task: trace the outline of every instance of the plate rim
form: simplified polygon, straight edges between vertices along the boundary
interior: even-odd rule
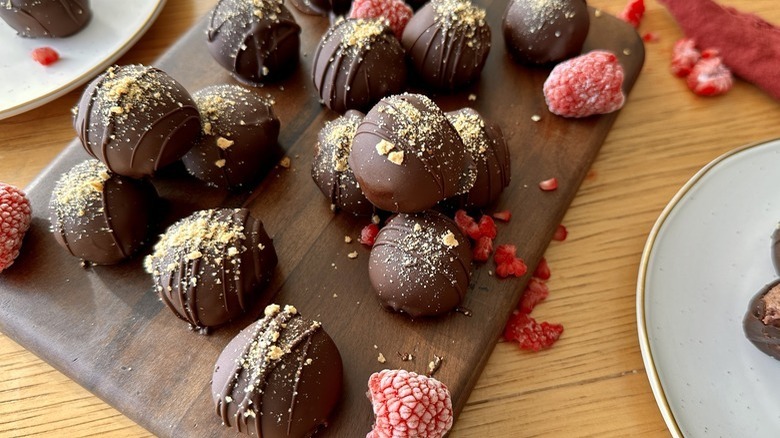
[[[109,65],[115,62],[137,43],[156,21],[163,9],[167,0],[152,0],[157,3],[149,12],[143,23],[129,38],[125,40],[123,45],[96,64],[89,70],[75,77],[69,82],[58,88],[32,98],[5,109],[0,109],[0,120],[6,119],[26,112],[44,105],[72,91],[85,83],[86,81],[95,76]]]
[[[647,267],[659,233],[666,223],[670,215],[678,206],[683,197],[696,186],[700,180],[717,166],[727,160],[745,151],[780,141],[780,137],[748,143],[730,150],[718,156],[698,170],[693,176],[688,179],[669,201],[659,215],[649,233],[642,252],[637,278],[636,297],[637,331],[640,349],[645,371],[657,405],[669,431],[674,438],[680,438],[684,437],[667,398],[656,367],[649,341],[645,311],[645,303],[646,293],[645,286],[647,279]]]

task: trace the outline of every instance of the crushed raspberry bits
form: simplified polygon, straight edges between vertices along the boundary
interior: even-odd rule
[[[550,112],[565,117],[579,118],[597,114],[607,114],[622,108],[625,101],[625,96],[622,90],[624,78],[624,71],[615,54],[607,51],[596,50],[579,56],[560,63],[554,67],[543,86],[544,95]]]
[[[0,183],[0,272],[11,266],[19,254],[24,236],[30,225],[31,221],[31,210],[30,203],[25,194],[17,188],[8,184]]]
[[[50,47],[40,47],[35,49],[31,52],[31,56],[33,60],[44,66],[47,66],[52,64],[59,60],[60,56],[55,50]]]
[[[359,240],[361,244],[371,247],[374,245],[376,238],[379,232],[379,228],[377,224],[372,223],[367,225],[361,230],[361,234]]]
[[[368,383],[368,391],[367,395],[371,402],[376,419],[372,431],[367,434],[365,438],[398,438],[402,437],[433,438],[441,438],[449,431],[453,423],[453,411],[450,393],[446,386],[436,379],[405,370],[386,370],[371,374]]]

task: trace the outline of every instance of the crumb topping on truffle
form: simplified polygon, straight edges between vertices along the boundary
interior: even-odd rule
[[[109,124],[112,119],[122,121],[130,118],[133,112],[144,112],[151,108],[159,106],[176,99],[171,92],[170,87],[160,81],[158,75],[153,73],[158,71],[152,67],[140,65],[129,65],[121,67],[113,66],[106,69],[104,81],[97,87],[94,99],[98,102],[104,124]]]
[[[100,161],[90,159],[76,165],[58,179],[53,192],[53,204],[58,222],[67,217],[82,217],[86,215],[88,204],[100,202],[103,194],[104,184],[110,177],[107,167]]]
[[[573,19],[576,15],[576,8],[573,7],[571,0],[525,0],[529,14],[526,19],[527,31],[530,33],[535,33],[541,30],[548,24],[556,20],[556,16],[561,15],[568,20]]]
[[[460,111],[455,114],[448,114],[448,118],[458,132],[465,146],[475,159],[479,158],[484,161],[487,159],[485,152],[488,151],[489,145],[486,135],[484,134],[485,126],[484,120],[475,113]]]
[[[258,109],[258,105],[273,106],[273,100],[260,96],[240,86],[227,84],[222,84],[213,87],[209,87],[193,94],[193,98],[199,110],[202,121],[202,130],[204,134],[220,136],[217,140],[217,145],[223,149],[229,148],[233,143],[230,139],[236,126],[244,126],[253,122],[253,120],[247,120],[239,115],[239,109],[243,112],[246,108],[255,107],[253,111],[259,117],[263,116]]]
[[[470,47],[477,42],[474,38],[478,29],[487,25],[485,20],[486,14],[485,10],[472,4],[469,0],[432,0],[432,4],[435,14],[435,19],[445,32],[456,29],[462,32],[470,41],[467,43]]]

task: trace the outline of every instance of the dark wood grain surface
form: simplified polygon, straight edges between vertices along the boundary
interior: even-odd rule
[[[528,278],[501,281],[491,275],[492,263],[475,267],[471,287],[463,305],[472,311],[472,316],[455,313],[436,319],[414,320],[382,310],[374,296],[367,277],[368,248],[343,242],[345,234],[355,238],[368,219],[331,214],[328,203],[311,180],[310,167],[316,136],[323,123],[337,115],[320,106],[309,75],[312,54],[328,20],[295,14],[303,29],[301,65],[290,79],[256,90],[275,98],[275,110],[282,123],[280,152],[291,158],[291,168],[273,167],[252,194],[231,195],[205,187],[174,169],[154,182],[171,206],[167,223],[193,209],[245,203],[264,222],[275,243],[280,262],[270,288],[276,292],[275,302],[293,304],[306,316],[320,320],[339,347],[344,360],[346,378],[343,398],[326,436],[364,436],[372,422],[371,408],[365,397],[368,375],[384,368],[404,368],[423,373],[435,355],[445,358],[436,376],[450,387],[457,413],[461,410]],[[56,178],[87,155],[75,141],[27,189],[36,216],[16,268],[5,273],[0,296],[0,329],[158,436],[230,436],[235,433],[222,427],[212,408],[209,383],[214,360],[228,340],[257,316],[257,312],[203,337],[191,332],[160,303],[138,258],[118,266],[85,268],[58,247],[49,232],[47,203]],[[446,111],[469,105],[500,124],[506,135],[512,156],[512,182],[494,209],[509,209],[515,215],[509,224],[500,224],[497,243],[515,243],[532,270],[539,260],[618,113],[572,121],[548,114],[540,87],[549,70],[525,68],[508,60],[499,29],[504,1],[486,5],[493,32],[493,48],[480,81],[472,87],[452,96],[432,96]],[[212,84],[234,82],[208,55],[204,42],[205,19],[155,64],[193,91]],[[641,40],[632,28],[611,16],[594,17],[585,50],[603,48],[617,52],[626,70],[626,90],[630,90],[645,59]],[[560,184],[556,192],[539,191],[538,181],[556,176]],[[415,360],[403,363],[398,353],[413,353]],[[388,359],[383,365],[376,360],[380,352]],[[351,251],[358,251],[357,259],[346,258]],[[531,120],[532,114],[542,116],[538,123]]]

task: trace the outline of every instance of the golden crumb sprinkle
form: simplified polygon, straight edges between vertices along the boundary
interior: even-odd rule
[[[396,147],[395,146],[394,144],[384,139],[382,139],[377,143],[376,148],[377,152],[381,155],[386,155],[392,150]]]
[[[214,162],[214,165],[219,168],[223,168],[226,164],[226,160],[224,159],[219,159]]]
[[[284,168],[286,168],[286,169],[291,167],[291,160],[289,157],[285,156],[280,160],[279,165]]]
[[[447,231],[442,237],[441,239],[443,244],[450,248],[458,247],[459,243],[452,231]]]
[[[234,141],[233,141],[221,136],[217,138],[216,143],[218,147],[224,150],[225,150],[234,145]]]
[[[266,317],[270,317],[274,316],[280,312],[281,311],[281,307],[277,304],[271,304],[265,307],[264,314]]]
[[[350,259],[356,259],[358,257],[358,253],[357,251],[353,251],[353,252],[348,253],[347,257]]]
[[[387,157],[389,161],[397,165],[401,165],[403,163],[404,159],[404,151],[393,151],[388,154]]]
[[[382,353],[381,352],[378,354],[377,361],[380,363],[386,363],[386,359]]]

